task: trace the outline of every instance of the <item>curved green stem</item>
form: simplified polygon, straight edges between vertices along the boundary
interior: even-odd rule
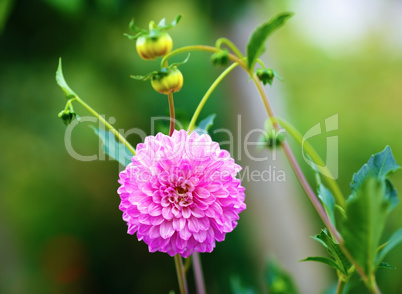
[[[233,42],[226,38],[219,38],[216,42],[216,48],[221,49],[221,45],[224,44],[238,57],[241,59],[241,58],[245,58],[244,57],[240,50],[235,46]]]
[[[308,141],[304,141],[304,147],[303,145],[305,151],[308,155],[315,163],[323,168],[328,176],[325,176],[324,178],[328,185],[330,189],[333,193],[336,200],[343,209],[346,205],[345,198],[340,189],[336,181],[331,177],[331,173],[325,165],[322,159]],[[289,123],[283,119],[278,117],[271,117],[270,120],[274,123],[278,123],[302,146],[303,144],[303,137],[298,130]]]
[[[169,107],[170,117],[170,121],[169,136],[173,136],[172,135],[175,129],[175,111],[174,106],[173,93],[169,93],[168,95]]]
[[[71,104],[72,106],[72,102],[76,101],[77,99],[76,95],[75,97],[68,100],[66,104],[65,109],[66,111],[68,109]]]
[[[174,257],[175,264],[176,268],[179,285],[180,293],[182,294],[186,294],[188,293],[187,284],[186,278],[182,261],[181,256],[178,254],[177,253]]]
[[[74,99],[84,107],[100,121],[120,140],[132,153],[134,156],[135,154],[135,150],[127,140],[112,126],[102,117],[91,107],[76,95]],[[72,100],[71,98],[69,101]]]
[[[223,71],[213,83],[207,91],[201,100],[194,113],[189,125],[188,130],[190,132],[193,130],[197,119],[200,113],[206,102],[212,93],[218,85],[226,76],[229,73],[236,67],[240,64],[236,62],[231,65]]]

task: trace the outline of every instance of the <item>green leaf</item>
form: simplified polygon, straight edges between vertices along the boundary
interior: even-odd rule
[[[394,233],[391,237],[386,243],[384,247],[380,250],[376,257],[376,265],[380,264],[381,262],[388,253],[395,247],[399,244],[402,243],[402,229],[399,229],[398,231]]]
[[[334,225],[336,224],[335,219],[335,200],[332,194],[329,189],[328,189],[321,183],[320,182],[318,189],[318,196],[322,204],[327,215],[331,221]]]
[[[73,90],[69,87],[64,78],[62,70],[62,60],[60,57],[59,62],[59,64],[56,73],[56,81],[57,83],[65,94],[66,98],[70,99],[76,96],[76,95]]]
[[[326,264],[331,267],[345,274],[346,274],[342,268],[332,259],[326,257],[322,257],[316,256],[318,257],[309,257],[305,259],[299,261],[303,262],[306,261],[311,261],[320,262]]]
[[[253,32],[247,45],[247,54],[248,68],[251,69],[253,68],[258,58],[265,50],[264,44],[269,35],[285,23],[285,21],[293,15],[293,13],[284,13],[275,17],[268,22],[264,23]]]
[[[344,237],[345,245],[352,256],[363,269],[367,276],[371,277],[375,269],[375,259],[379,243],[388,213],[389,213],[390,201],[385,196],[386,189],[384,181],[379,180],[373,177],[368,177],[365,181],[360,184],[347,201],[346,206],[347,218],[344,223],[344,229],[342,235]]]
[[[297,289],[293,280],[291,276],[284,270],[273,260],[268,262],[267,267],[265,278],[267,285],[268,289],[268,293],[273,294],[294,294],[298,293]]]
[[[377,267],[377,269],[395,269],[397,268],[391,265],[386,262],[381,262]]]
[[[386,180],[386,197],[390,199],[391,204],[390,208],[391,210],[396,206],[399,201],[397,197],[397,193],[391,182],[386,178],[392,173],[396,171],[399,167],[394,158],[390,147],[386,146],[384,150],[381,152],[371,156],[369,160],[358,172],[354,174],[351,184],[352,191],[356,190],[368,177],[373,177],[379,180]]]
[[[335,261],[342,270],[341,271],[343,274],[348,275],[348,270],[350,269],[351,265],[349,261],[344,254],[340,248],[338,244],[336,244],[333,240],[328,234],[326,229],[324,229],[318,235],[311,237],[315,240],[319,242],[324,245],[327,249],[329,253],[334,259]]]
[[[313,162],[311,159],[312,165],[312,167],[315,173],[318,187],[317,190],[318,194],[318,198],[319,198],[322,204],[327,215],[330,219],[333,224],[336,225],[335,216],[335,209],[336,205],[335,200],[330,190],[325,187],[321,182],[320,173],[317,167]]]
[[[198,134],[202,135],[203,134],[207,134],[210,127],[213,125],[216,114],[212,114],[210,115],[201,121],[195,130]]]
[[[127,166],[131,161],[133,155],[130,151],[125,145],[120,142],[116,141],[115,136],[113,132],[104,130],[96,127],[92,127],[103,143],[103,149],[106,154],[117,161],[124,166]]]

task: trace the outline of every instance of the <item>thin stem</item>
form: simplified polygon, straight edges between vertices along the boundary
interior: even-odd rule
[[[282,143],[282,147],[287,158],[299,181],[313,205],[319,215],[326,226],[330,231],[334,237],[339,243],[343,243],[343,240],[341,236],[326,214],[324,209],[319,200],[310,186],[295,158],[289,146],[286,141]],[[255,74],[252,74],[251,77],[255,83],[259,91],[265,107],[269,117],[275,117],[265,92],[261,84]],[[281,130],[277,122],[274,122],[274,126],[276,130]]]
[[[76,95],[75,97],[68,100],[66,104],[65,109],[66,111],[68,109],[71,104],[72,106],[72,102],[76,101],[77,99]]]
[[[326,214],[320,202],[308,183],[295,158],[291,150],[285,141],[282,145],[284,152],[288,159],[298,179],[317,212],[338,243],[341,249],[354,266],[363,280],[367,284],[368,279],[363,270],[352,257],[344,245],[343,240],[339,233],[329,219]],[[233,61],[238,63],[247,72],[248,72],[255,83],[260,94],[265,108],[269,117],[275,117],[265,92],[261,84],[255,75],[246,65],[243,60],[232,54],[229,54],[229,58]],[[201,45],[194,45],[180,48],[173,51],[166,55],[162,60],[162,66],[171,57],[182,52],[193,51],[204,51],[213,53],[218,51],[218,49],[214,47]],[[275,122],[274,126],[276,130],[280,130],[279,124]]]
[[[224,44],[238,57],[240,58],[240,59],[244,57],[240,50],[228,39],[226,38],[219,38],[216,42],[216,47],[219,49],[221,49],[221,45]]]
[[[185,258],[184,263],[184,271],[185,275],[186,275],[192,264],[192,256],[191,256],[187,258]]]
[[[194,252],[192,256],[193,260],[193,268],[195,276],[195,280],[198,294],[205,294],[206,292],[205,287],[206,289],[205,285],[202,268],[201,263],[200,256],[198,252]]]
[[[345,286],[345,282],[343,280],[339,279],[337,287],[336,294],[343,294],[343,291]]]
[[[174,258],[176,269],[178,280],[180,291],[181,294],[188,294],[187,283],[184,271],[182,260],[180,255],[178,254],[177,253],[174,257]]]
[[[174,104],[173,93],[169,93],[168,96],[169,105],[170,117],[170,121],[169,136],[173,136],[172,135],[175,129],[175,113]]]
[[[304,141],[304,146],[303,145],[303,137],[298,130],[289,123],[281,118],[277,117],[271,117],[270,119],[273,123],[276,122],[278,123],[302,146],[304,150],[312,160],[324,170],[326,175],[324,178],[338,203],[343,209],[346,205],[345,198],[340,189],[337,183],[333,178],[331,173],[325,165],[322,159],[308,141]]]
[[[219,76],[213,83],[207,91],[204,96],[201,100],[194,113],[189,125],[188,130],[190,133],[194,128],[195,124],[200,113],[206,102],[212,93],[218,85],[226,76],[232,70],[240,64],[236,62],[237,63],[234,63],[223,71]]]
[[[112,126],[101,116],[91,107],[77,96],[75,96],[76,101],[82,105],[84,107],[90,112],[108,128],[124,145],[131,151],[134,156],[135,154],[135,150],[127,140]]]

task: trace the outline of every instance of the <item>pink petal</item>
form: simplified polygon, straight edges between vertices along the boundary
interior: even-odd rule
[[[191,211],[189,207],[182,207],[182,213],[183,217],[187,219],[188,218],[191,216]]]
[[[197,187],[194,192],[196,196],[200,197],[201,198],[205,198],[209,197],[210,194],[208,190],[202,187]]]
[[[193,236],[195,240],[201,243],[205,241],[207,237],[207,232],[205,231],[200,231],[195,233],[194,232]]]
[[[191,211],[192,215],[198,218],[204,217],[205,216],[205,212],[196,206],[193,205],[191,208]]]
[[[171,220],[173,218],[172,207],[170,206],[166,207],[165,206],[162,210],[162,216],[167,220]]]
[[[186,219],[182,218],[173,218],[173,229],[177,231],[181,231],[184,227],[186,223]]]
[[[165,239],[171,237],[175,231],[173,229],[172,222],[170,221],[164,221],[160,226],[160,233],[161,237]]]
[[[199,224],[198,219],[194,217],[190,217],[188,220],[188,227],[189,231],[195,233],[193,232],[198,232],[200,228],[199,229]]]
[[[161,206],[153,202],[148,206],[148,213],[152,216],[156,216],[161,215],[162,211],[162,210]]]
[[[192,235],[190,231],[188,230],[187,226],[188,225],[184,226],[182,230],[179,231],[180,238],[185,239],[183,240],[188,240],[191,236]]]

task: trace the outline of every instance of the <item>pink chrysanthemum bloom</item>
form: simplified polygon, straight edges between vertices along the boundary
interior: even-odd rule
[[[194,251],[201,252],[211,252],[215,246],[215,241],[223,241],[226,233],[230,232],[236,227],[240,212],[246,209],[244,189],[235,175],[242,169],[230,156],[228,151],[220,149],[219,144],[211,140],[210,136],[206,134],[200,135],[195,132],[188,134],[185,130],[175,131],[171,137],[160,133],[155,136],[148,136],[143,143],[137,145],[136,153],[131,162],[120,174],[119,182],[122,186],[117,190],[122,200],[119,208],[123,213],[123,220],[127,222],[129,234],[137,233],[137,238],[148,244],[150,252],[160,251],[165,252],[172,256],[179,254],[184,257],[190,256]]]

